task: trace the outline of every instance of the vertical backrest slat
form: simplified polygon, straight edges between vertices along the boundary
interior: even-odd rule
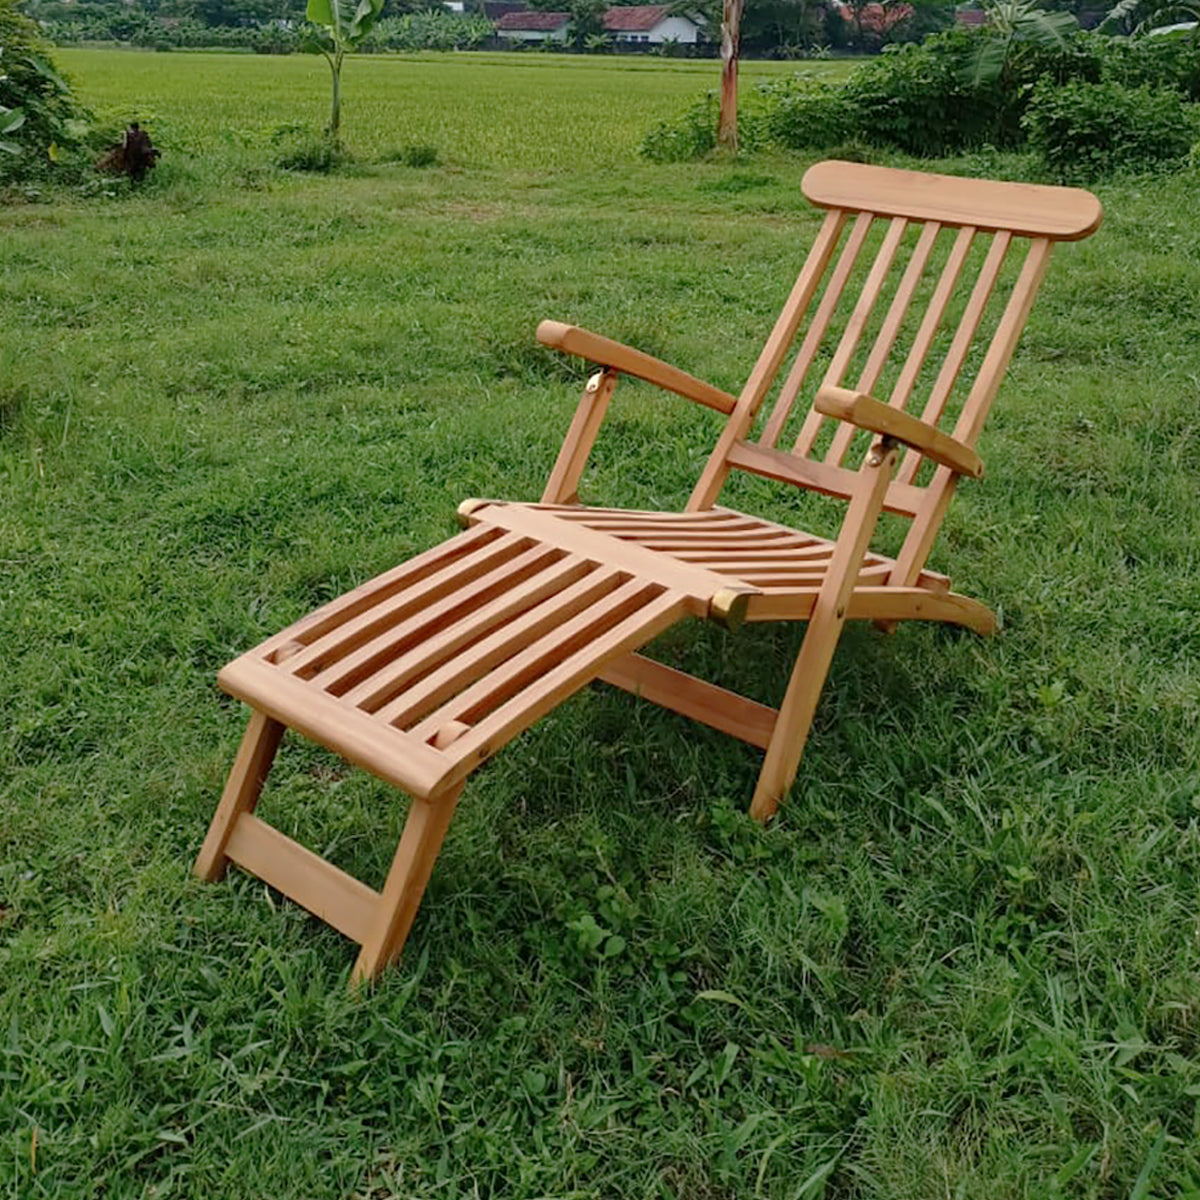
[[[1032,241],[1019,275],[967,400],[956,424],[953,436],[971,447],[975,444],[1025,325],[1048,265],[1053,246],[1049,239],[1040,238]]]
[[[846,500],[854,496],[858,477],[852,460],[866,433],[852,420],[833,420],[813,407],[802,419],[794,411],[802,396],[811,403],[824,385],[851,389],[901,410],[973,447],[1026,321],[1055,242],[1091,236],[1103,216],[1096,197],[1078,189],[950,177],[832,160],[809,168],[803,183],[804,194],[828,214],[779,318],[687,504],[689,512],[712,508],[732,468]],[[890,578],[893,584],[912,585],[920,574],[959,477],[952,469],[937,465],[927,483],[921,452],[909,449],[885,495],[883,508],[913,521]],[[775,388],[778,394],[755,441],[749,441],[762,403]],[[1022,265],[1014,270],[1007,260],[1017,239],[1030,247]],[[863,401],[852,416],[870,425],[871,404]],[[776,448],[784,434],[799,426],[799,434],[789,449]],[[794,360],[776,387],[794,342]]]
[[[712,507],[731,470],[728,457],[737,442],[745,437],[781,366],[832,258],[846,221],[846,212],[835,208],[828,212],[785,305],[740,395],[736,406],[711,453],[687,503],[687,511],[701,511]]]
[[[928,222],[922,228],[917,244],[910,257],[899,286],[856,385],[858,391],[872,394],[887,362],[909,310],[913,296],[924,274],[935,243],[942,227],[939,222]],[[854,427],[840,422],[825,458],[826,463],[842,465],[855,434]],[[902,408],[907,398],[907,393],[893,396],[892,403]]]
[[[936,425],[940,419],[960,374],[994,288],[1012,239],[1008,231],[1000,231],[995,234],[943,363],[921,416],[923,421]],[[896,476],[897,481],[909,483],[914,480],[923,458],[918,452],[910,450],[906,454]]]
[[[828,213],[789,297],[739,397],[739,408],[745,408],[751,418],[757,413],[775,379],[830,262],[845,224],[847,214],[840,209]]]
[[[860,292],[858,300],[852,312],[822,380],[823,384],[839,384],[848,368],[861,339],[892,265],[908,222],[903,218],[894,218],[891,222]],[[821,416],[813,410],[808,415],[801,436],[810,447],[818,432],[822,421]],[[798,392],[803,380],[796,378],[794,392]],[[789,390],[786,384],[780,399]],[[789,402],[789,412],[794,400],[794,396]]]
[[[954,292],[977,231],[973,226],[960,228],[892,393],[890,404],[901,409],[905,407],[927,358],[934,338],[940,326],[949,302]]]
[[[972,447],[977,440],[1026,322],[1050,259],[1054,243],[1045,237],[1032,240],[1017,279],[970,393],[956,424],[953,437]],[[957,476],[945,467],[938,467],[926,490],[925,501],[914,518],[898,557],[889,582],[898,586],[912,586],[923,567],[955,490]]]
[[[857,215],[853,228],[818,306],[792,368],[788,375],[760,440],[761,445],[773,447],[784,427],[803,381],[822,342],[833,314],[837,306],[874,219],[872,214],[864,212]]]

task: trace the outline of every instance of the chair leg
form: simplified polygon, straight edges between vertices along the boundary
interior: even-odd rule
[[[772,817],[795,778],[815,711],[843,626],[862,560],[876,525],[897,456],[897,443],[885,438],[873,445],[859,472],[856,487],[783,700],[751,804],[750,815],[764,823]]]
[[[794,781],[833,655],[845,622],[844,617],[835,610],[814,617],[809,623],[772,735],[751,803],[750,815],[764,824],[773,817],[784,795]]]
[[[223,876],[228,862],[225,847],[239,817],[244,813],[254,811],[286,726],[255,709],[251,717],[219,804],[193,868],[193,874],[208,882],[215,882]]]
[[[399,956],[409,933],[463,787],[460,783],[449,793],[429,801],[414,799],[395,855],[377,907],[377,914],[353,969],[350,986],[356,986],[373,978]]]

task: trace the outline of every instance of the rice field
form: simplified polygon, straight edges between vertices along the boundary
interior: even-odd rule
[[[354,56],[343,69],[343,135],[355,153],[369,160],[396,147],[415,144],[435,145],[442,159],[463,168],[590,169],[630,160],[647,128],[720,81],[717,61],[559,55],[529,52]],[[123,118],[141,116],[164,144],[202,155],[261,144],[279,126],[298,123],[318,129],[328,120],[329,71],[324,59],[313,55],[269,56],[64,49],[59,58],[87,103],[101,113]],[[742,67],[745,85],[797,72],[840,73],[850,69],[848,62],[809,64],[749,62]]]

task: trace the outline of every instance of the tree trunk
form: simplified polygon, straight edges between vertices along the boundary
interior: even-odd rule
[[[330,60],[332,76],[332,92],[331,113],[329,127],[329,138],[335,144],[339,142],[340,126],[340,74],[343,58],[343,52],[338,48]]]
[[[738,62],[740,47],[740,27],[745,0],[723,0],[722,33],[722,70],[720,104],[717,138],[719,145],[735,152],[738,147],[737,112],[737,94]]]

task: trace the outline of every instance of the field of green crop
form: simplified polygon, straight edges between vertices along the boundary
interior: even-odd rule
[[[647,128],[718,83],[719,65],[710,61],[565,56],[536,53],[431,54],[353,57],[344,70],[345,137],[355,152],[369,158],[408,144],[437,146],[443,158],[463,168],[591,169],[629,161]],[[246,55],[119,53],[74,49],[60,52],[61,64],[82,83],[85,95],[99,110],[124,117],[139,115],[158,130],[161,141],[191,154],[218,154],[237,146],[258,146],[276,127],[297,122],[319,129],[328,119],[329,68],[321,57],[303,55],[249,61]],[[746,85],[798,71],[834,76],[850,68],[848,63],[794,64],[747,62],[741,72]]]
[[[140,189],[106,185],[0,207],[0,1199],[111,1200],[817,1200],[1179,1200],[1200,1197],[1200,199],[1195,175],[1106,183],[1102,232],[1058,252],[981,448],[988,476],[961,489],[931,564],[1002,615],[995,639],[910,623],[890,638],[856,627],[842,640],[795,790],[767,831],[744,815],[760,755],[718,734],[599,686],[576,696],[471,778],[402,962],[357,999],[347,993],[351,945],[238,870],[214,888],[188,877],[246,718],[214,685],[220,665],[306,611],[453,532],[453,509],[465,495],[537,496],[587,372],[537,347],[532,330],[546,316],[577,322],[647,349],[729,390],[738,390],[818,226],[798,187],[806,162],[787,155],[654,167],[633,154],[643,128],[714,81],[712,64],[469,55],[348,61],[344,129],[359,161],[342,175],[294,175],[274,167],[273,128],[324,119],[327,81],[319,59],[73,51],[61,60],[97,111],[143,116],[165,148],[161,165]],[[406,807],[385,785],[296,739],[286,744],[263,802],[265,817],[373,884],[384,874]],[[642,507],[681,504],[719,424],[715,414],[624,381],[584,487],[585,498]],[[685,627],[658,647],[666,657],[777,702],[795,631]],[[747,485],[734,501],[830,530],[831,508]],[[442,165],[422,170],[372,162],[408,142],[436,145]],[[1021,166],[991,153],[932,166],[977,173]]]

